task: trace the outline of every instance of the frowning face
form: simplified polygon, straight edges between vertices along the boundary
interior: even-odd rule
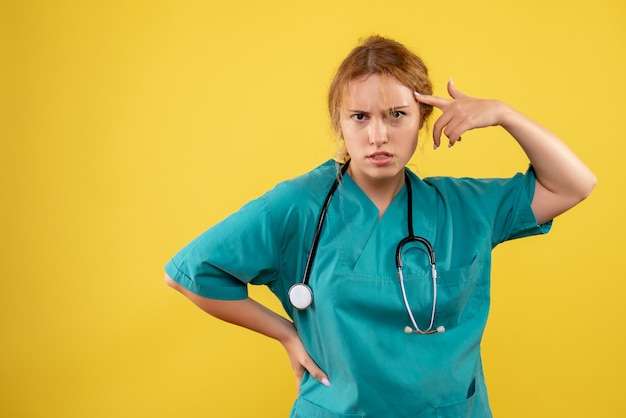
[[[350,81],[347,95],[344,100],[340,123],[342,135],[350,158],[350,174],[356,183],[363,189],[374,187],[387,187],[402,184],[404,180],[403,170],[416,149],[418,132],[421,125],[419,107],[415,100],[413,91],[391,76],[372,74]]]

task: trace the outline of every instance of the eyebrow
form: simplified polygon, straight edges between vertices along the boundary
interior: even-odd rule
[[[386,110],[386,112],[392,111],[395,110],[408,108],[411,106],[407,105],[402,105],[404,106],[400,106],[392,107]],[[347,109],[348,112],[366,113],[370,113],[371,112],[361,110],[353,109]]]

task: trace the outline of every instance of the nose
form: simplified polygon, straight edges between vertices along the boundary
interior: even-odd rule
[[[369,143],[372,145],[379,146],[388,143],[389,139],[389,135],[388,128],[386,121],[378,119],[374,119],[370,124],[369,128]]]

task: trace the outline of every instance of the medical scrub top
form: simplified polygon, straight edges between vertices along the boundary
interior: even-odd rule
[[[498,244],[507,240],[547,232],[552,224],[538,225],[530,207],[536,179],[532,168],[507,179],[482,179],[437,177],[421,179],[407,169],[413,190],[412,206],[414,234],[428,239],[435,250],[438,275],[435,326],[445,326],[445,332],[431,335],[407,334],[403,329],[411,323],[403,301],[395,261],[396,245],[408,234],[406,185],[402,188],[380,219],[378,209],[346,172],[329,205],[309,283],[313,293],[313,305],[302,311],[292,308],[288,298],[288,288],[301,280],[322,204],[339,170],[338,164],[331,160],[304,175],[282,183],[205,232],[180,251],[165,267],[172,280],[203,297],[230,300],[247,298],[247,284],[267,285],[278,298],[294,323],[309,354],[328,375],[332,386],[324,386],[305,372],[299,394],[292,408],[291,417],[322,418],[357,417],[455,417],[491,417],[481,363],[480,344],[489,311],[491,251]],[[420,329],[427,328],[431,317],[433,293],[429,262],[425,248],[416,243],[405,246],[403,253],[403,269],[407,298]]]

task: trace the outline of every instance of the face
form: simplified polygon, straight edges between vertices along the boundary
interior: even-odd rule
[[[351,159],[349,170],[352,177],[361,188],[385,187],[404,183],[404,168],[416,149],[418,132],[421,125],[419,107],[414,98],[413,91],[391,76],[383,76],[374,74],[353,80],[350,83],[347,95],[343,101],[340,124],[346,148]]]

